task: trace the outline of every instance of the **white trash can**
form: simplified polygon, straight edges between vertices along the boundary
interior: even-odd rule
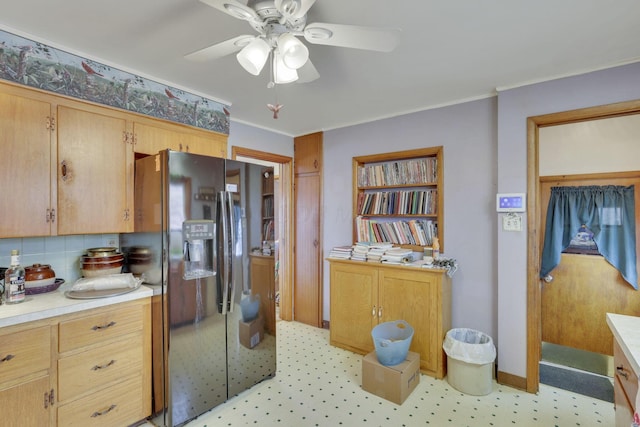
[[[485,395],[491,393],[493,388],[494,366],[496,350],[491,337],[479,331],[466,328],[457,328],[447,332],[443,345],[443,349],[447,355],[447,380],[451,386],[464,393],[474,395]]]

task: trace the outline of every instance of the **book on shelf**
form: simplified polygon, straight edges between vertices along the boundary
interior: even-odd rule
[[[358,167],[358,186],[362,187],[385,186],[416,184],[427,184],[437,182],[437,157],[424,157],[420,158],[392,161],[380,163],[367,164]]]
[[[362,242],[389,242],[393,244],[423,246],[431,246],[433,237],[437,237],[437,226],[432,220],[424,219],[417,219],[390,221],[382,221],[374,220],[360,215],[356,217],[356,231],[357,241]]]
[[[383,191],[373,192],[363,192],[358,194],[357,211],[358,215],[422,215],[435,214],[437,211],[437,190],[433,189],[428,189],[424,190]]]

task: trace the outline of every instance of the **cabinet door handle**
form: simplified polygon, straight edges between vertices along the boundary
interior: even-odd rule
[[[0,363],[9,361],[14,358],[15,358],[15,356],[11,354],[7,354],[6,356],[1,359],[0,358]]]
[[[91,417],[96,418],[96,417],[104,415],[116,408],[116,405],[114,404],[113,403],[110,407],[103,411],[97,411],[92,414]]]
[[[382,312],[383,308],[384,307],[380,306],[378,312],[378,317],[381,318],[382,316]]]
[[[95,365],[95,366],[90,369],[94,371],[95,371],[107,368],[110,366],[112,366],[116,361],[112,359],[111,361],[106,364],[102,365]]]
[[[112,321],[108,323],[108,324],[100,326],[98,325],[92,327],[91,329],[95,331],[103,330],[113,326],[117,324],[116,323],[115,321]]]
[[[629,375],[628,374],[624,368],[623,366],[617,366],[616,369],[617,373],[622,377],[626,379],[628,379]]]
[[[68,166],[66,160],[63,160],[61,163],[61,168],[60,170],[61,178],[64,182],[65,181],[69,178],[69,174],[70,175]]]
[[[374,304],[372,311],[372,317],[375,317],[376,315],[376,307]]]

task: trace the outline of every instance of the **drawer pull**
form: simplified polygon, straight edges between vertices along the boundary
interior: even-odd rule
[[[109,363],[102,365],[96,365],[90,369],[95,371],[107,368],[110,366],[111,366],[116,362],[115,360],[111,360]]]
[[[0,363],[4,362],[9,361],[14,358],[15,358],[15,356],[11,354],[9,354],[4,357],[5,358],[0,359]]]
[[[115,321],[112,321],[108,323],[108,324],[100,326],[97,325],[92,327],[91,329],[95,331],[103,330],[113,326],[117,324],[116,323]]]
[[[99,412],[97,411],[92,414],[91,417],[94,418],[104,415],[116,408],[116,405],[114,404],[113,403],[110,407],[103,411]]]
[[[626,379],[628,379],[629,375],[628,374],[624,368],[623,366],[618,366],[620,367],[616,367],[616,370],[618,374],[622,377]]]

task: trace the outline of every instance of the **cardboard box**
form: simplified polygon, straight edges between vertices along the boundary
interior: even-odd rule
[[[264,336],[264,320],[262,316],[260,316],[254,320],[250,322],[243,322],[241,319],[239,322],[239,339],[241,344],[247,348],[251,349],[257,345],[261,342]]]
[[[398,365],[390,366],[381,365],[378,361],[375,351],[364,356],[362,364],[362,389],[397,404],[402,404],[411,393],[418,385],[420,378],[420,354],[413,352],[408,352],[406,360]]]

